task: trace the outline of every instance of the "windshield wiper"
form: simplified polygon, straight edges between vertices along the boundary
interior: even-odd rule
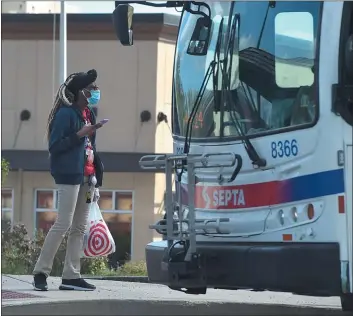
[[[192,126],[193,122],[198,110],[209,80],[212,74],[213,76],[213,89],[215,93],[217,86],[215,76],[217,76],[220,68],[220,57],[219,59],[220,54],[223,29],[224,17],[220,22],[218,36],[216,45],[215,49],[214,60],[210,62],[199,91],[193,107],[188,120],[187,125],[185,141],[184,146],[184,153],[189,153],[192,135]],[[215,67],[218,63],[217,73],[215,73]],[[218,62],[215,61],[218,57]],[[216,102],[216,99],[213,101]],[[218,84],[218,79],[217,82]]]
[[[228,43],[226,52],[224,57],[225,59],[223,70],[222,79],[222,89],[225,93],[230,106],[235,103],[230,93],[231,88],[230,86],[231,82],[232,70],[232,61],[234,46],[234,42],[236,37],[237,27],[237,21],[240,25],[240,14],[235,14],[233,23],[231,26],[230,33],[228,39]],[[243,143],[245,149],[253,165],[260,167],[264,167],[268,164],[265,159],[260,157],[258,153],[252,144],[249,138],[242,129],[241,124],[236,116],[230,110],[232,120],[236,127]],[[228,61],[228,56],[232,56],[231,57],[230,61]],[[227,67],[229,62],[229,68]]]
[[[209,80],[211,76],[214,71],[214,68],[216,63],[213,59],[213,61],[211,61],[204,77],[199,91],[194,104],[191,111],[187,124],[185,140],[184,147],[184,153],[188,154],[189,152],[192,135],[192,125],[195,117],[199,108],[205,91]]]

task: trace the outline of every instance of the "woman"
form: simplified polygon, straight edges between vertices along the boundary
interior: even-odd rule
[[[58,213],[56,221],[46,237],[41,253],[33,271],[34,277],[33,285],[35,290],[42,291],[48,290],[47,279],[51,271],[55,255],[66,233],[70,229],[68,238],[66,254],[60,290],[94,290],[95,286],[86,282],[80,275],[80,259],[91,200],[99,197],[97,187],[102,186],[103,166],[96,152],[96,129],[102,127],[102,123],[97,124],[95,115],[88,105],[97,105],[100,99],[100,91],[95,84],[97,73],[94,69],[84,73],[76,73],[69,76],[65,82],[59,88],[54,105],[48,119],[47,130],[50,158],[50,166],[51,174],[58,187]]]

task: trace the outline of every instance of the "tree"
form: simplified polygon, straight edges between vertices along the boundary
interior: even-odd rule
[[[3,157],[1,160],[1,184],[3,185],[6,180],[7,176],[9,172],[10,167],[9,162],[4,159]]]

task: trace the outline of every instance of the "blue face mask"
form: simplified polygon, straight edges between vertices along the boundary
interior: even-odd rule
[[[90,90],[91,97],[87,98],[88,103],[91,105],[97,105],[99,103],[100,99],[100,90],[96,90],[92,89],[93,90]]]

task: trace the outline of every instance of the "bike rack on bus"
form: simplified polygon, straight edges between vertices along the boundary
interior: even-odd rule
[[[147,155],[142,157],[139,162],[142,169],[164,170],[166,178],[166,187],[165,204],[166,218],[148,227],[166,236],[167,244],[165,259],[162,265],[163,270],[167,270],[169,274],[171,284],[181,278],[185,279],[186,274],[191,288],[196,286],[199,281],[205,282],[205,278],[200,272],[202,269],[202,256],[197,252],[196,235],[219,234],[229,234],[229,232],[221,228],[221,223],[229,222],[229,218],[218,218],[196,219],[194,198],[195,196],[195,185],[200,182],[223,184],[221,183],[233,181],[241,167],[242,161],[239,155],[232,153],[209,153],[207,154],[187,154]],[[187,172],[188,204],[185,210],[181,199],[181,178],[180,174],[181,170]],[[173,194],[173,175],[175,175],[175,181],[179,188],[176,199]],[[197,176],[199,170],[212,167],[211,171],[204,172],[202,176]],[[184,251],[179,251],[175,256],[175,250],[180,250],[180,246],[176,249],[177,244],[181,245]],[[184,218],[184,212],[188,210],[187,218]],[[231,172],[228,169],[235,167]],[[174,213],[178,214],[177,219]],[[228,171],[223,171],[226,167]]]

